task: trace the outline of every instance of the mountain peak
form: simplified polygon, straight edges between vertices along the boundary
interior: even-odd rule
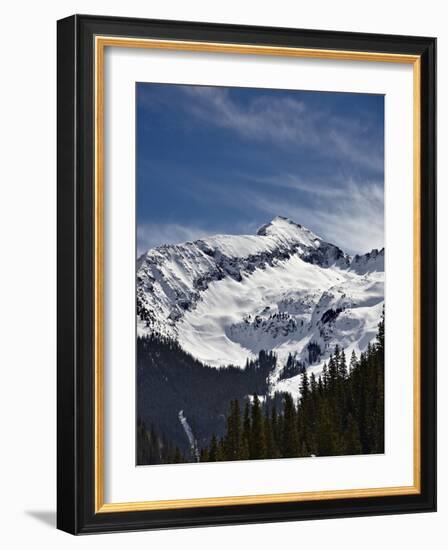
[[[257,234],[258,236],[279,237],[290,242],[299,242],[313,247],[318,246],[321,241],[321,239],[310,230],[288,218],[281,216],[275,216],[271,221],[258,229]]]
[[[271,234],[277,230],[283,228],[287,228],[291,226],[295,227],[299,229],[302,227],[300,224],[297,224],[288,218],[281,216],[275,216],[272,220],[258,229],[257,235],[261,236],[265,236]]]
[[[257,235],[262,236],[273,235],[283,231],[293,232],[297,232],[301,230],[308,231],[299,224],[288,218],[281,216],[275,216],[272,220],[258,229]]]

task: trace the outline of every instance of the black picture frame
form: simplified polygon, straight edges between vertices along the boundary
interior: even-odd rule
[[[435,511],[436,507],[436,123],[436,38],[261,27],[78,15],[57,21],[58,73],[57,81],[58,103],[57,111],[58,245],[58,287],[57,300],[58,330],[57,435],[58,439],[57,474],[57,528],[73,534],[152,529],[394,514]],[[94,39],[97,35],[269,46],[414,55],[421,58],[421,157],[421,225],[420,320],[421,342],[421,485],[419,494],[363,497],[320,500],[154,510],[117,511],[97,513],[95,509],[95,443],[94,332],[95,298],[94,293],[95,259],[94,233],[95,221],[94,192],[95,137],[94,118]]]

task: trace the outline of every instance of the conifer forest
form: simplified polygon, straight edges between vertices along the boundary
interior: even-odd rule
[[[384,453],[384,313],[379,324],[376,338],[359,357],[353,352],[349,358],[337,344],[318,377],[301,367],[300,398],[294,399],[288,392],[269,394],[269,377],[276,365],[275,353],[260,352],[258,360],[247,362],[245,369],[231,367],[218,369],[205,366],[187,354],[174,342],[153,337],[138,340],[138,390],[145,393],[150,386],[153,399],[149,400],[141,396],[138,402],[146,404],[138,410],[137,433],[137,465],[190,462],[205,462]],[[291,369],[293,365],[290,360],[285,368]]]

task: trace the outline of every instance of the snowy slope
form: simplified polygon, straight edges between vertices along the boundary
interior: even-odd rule
[[[274,387],[296,393],[300,376],[282,380],[276,380],[290,352],[306,367],[318,373],[336,342],[349,353],[363,351],[375,335],[384,300],[384,249],[352,258],[337,247],[324,241],[309,230],[285,218],[277,217],[260,229],[256,235],[221,235],[182,244],[161,246],[140,257],[137,268],[137,324],[139,336],[154,332],[177,339],[184,349],[205,363],[215,366],[234,364],[243,367],[248,358],[255,358],[260,350],[274,350],[278,357],[278,372],[272,381]]]

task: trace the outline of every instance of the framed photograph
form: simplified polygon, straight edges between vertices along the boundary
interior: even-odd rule
[[[431,38],[75,15],[58,23],[58,527],[72,534],[433,511],[436,506],[436,429],[435,38]]]

